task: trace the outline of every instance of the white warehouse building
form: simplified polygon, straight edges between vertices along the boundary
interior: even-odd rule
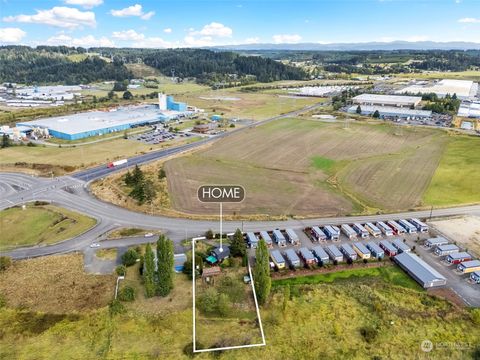
[[[428,110],[419,110],[407,108],[390,106],[382,106],[360,105],[354,105],[348,108],[348,112],[353,114],[357,112],[357,107],[360,106],[362,115],[373,115],[377,110],[381,117],[414,118],[422,118],[420,119],[429,118],[432,116],[432,111]]]
[[[353,104],[361,105],[366,106],[372,106],[393,107],[408,108],[416,107],[421,103],[422,98],[418,96],[410,96],[390,95],[368,94],[361,94],[352,98]]]

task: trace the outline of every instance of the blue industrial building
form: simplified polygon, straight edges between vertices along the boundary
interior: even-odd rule
[[[174,101],[174,97],[172,96],[167,96],[167,109],[169,110],[183,112],[187,111],[187,104],[182,102],[178,102]]]

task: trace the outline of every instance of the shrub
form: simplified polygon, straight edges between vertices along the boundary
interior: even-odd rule
[[[219,295],[217,301],[217,309],[220,315],[220,316],[224,317],[227,316],[230,310],[230,303],[229,299],[227,295],[222,293],[222,294]]]
[[[207,232],[206,230],[205,236],[208,240],[209,238],[209,240],[214,238],[214,234],[212,230],[210,228]]]
[[[118,276],[125,276],[126,274],[126,266],[124,265],[120,265],[116,267],[115,271]]]
[[[11,258],[7,256],[0,256],[0,272],[6,270],[11,266],[12,262]]]
[[[130,286],[125,286],[119,291],[118,295],[118,299],[121,301],[131,302],[135,300],[136,294],[136,292],[134,288]]]
[[[215,312],[217,308],[218,292],[213,288],[208,288],[203,294],[199,296],[198,302],[197,304],[200,310],[201,311],[206,314],[211,314]]]
[[[378,334],[378,330],[375,328],[371,326],[365,326],[360,329],[360,333],[364,339],[367,343],[372,343],[375,339]]]
[[[112,316],[118,314],[124,313],[126,310],[124,306],[119,300],[115,299],[109,303],[109,309],[110,313]]]
[[[128,249],[122,256],[122,264],[128,267],[129,266],[131,266],[135,264],[138,258],[138,253],[133,249]]]

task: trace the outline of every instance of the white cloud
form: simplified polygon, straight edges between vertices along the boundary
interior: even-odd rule
[[[232,33],[233,33],[232,29],[220,23],[214,22],[211,23],[206,25],[199,31],[191,31],[190,36],[197,35],[207,36],[222,37],[231,37]]]
[[[111,15],[117,17],[129,17],[134,16],[139,17],[144,20],[149,20],[155,13],[156,12],[152,11],[145,13],[143,10],[142,5],[138,4],[137,4],[118,10],[114,10],[113,8],[110,12]]]
[[[468,17],[460,19],[459,18],[458,22],[463,23],[480,23],[480,19],[479,18],[475,18]]]
[[[278,44],[283,43],[297,43],[302,40],[302,37],[300,35],[296,34],[280,34],[272,36],[273,42]]]
[[[249,38],[245,39],[243,43],[246,44],[258,44],[260,42],[260,38],[258,37],[251,37],[253,38]]]
[[[144,20],[148,20],[155,15],[155,12],[153,11],[151,11],[146,13],[139,17]]]
[[[35,23],[42,24],[64,28],[73,29],[85,26],[94,27],[96,26],[95,13],[90,11],[81,11],[75,8],[58,6],[48,10],[35,10],[38,12],[33,15],[24,15],[24,14],[13,16],[8,16],[3,18],[3,21],[8,22]]]
[[[19,28],[0,28],[0,43],[17,43],[21,41],[26,34],[26,32]]]
[[[196,37],[194,36],[189,35],[184,38],[184,45],[188,47],[198,47],[209,46],[213,46],[214,44],[213,40],[211,36]]]
[[[166,28],[162,30],[164,31],[162,32],[167,33],[172,33],[172,29],[170,28]]]
[[[92,8],[100,5],[103,4],[103,0],[64,0],[64,3],[71,5],[76,5],[84,7],[82,8],[90,9]]]
[[[141,33],[137,33],[135,30],[131,29],[130,30],[118,31],[113,32],[112,34],[112,38],[125,41],[139,41],[144,40],[145,36]]]
[[[74,38],[68,35],[64,34],[59,34],[48,39],[46,44],[53,45],[63,45],[81,47],[114,47],[115,43],[106,37],[95,38],[93,35],[89,35],[82,37],[78,38]]]
[[[145,40],[139,41],[137,42],[132,45],[133,47],[144,48],[165,48],[172,47],[171,43],[159,37],[151,37],[147,38],[143,39]]]

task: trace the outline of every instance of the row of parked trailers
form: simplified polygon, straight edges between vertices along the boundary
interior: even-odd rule
[[[477,272],[480,272],[480,260],[476,260],[467,252],[462,252],[459,247],[454,244],[449,244],[448,240],[442,237],[437,237],[435,238],[428,239],[424,242],[424,246],[428,248],[432,248],[434,252],[437,256],[443,256],[448,264],[457,265],[457,270],[463,273],[467,274],[471,273],[471,278],[473,281],[478,283]]]
[[[300,240],[298,236],[293,229],[286,229],[283,233],[280,229],[276,229],[271,232],[264,231],[260,231],[258,236],[253,232],[246,232],[246,238],[248,245],[252,248],[256,248],[258,244],[259,239],[262,239],[266,242],[267,246],[271,247],[274,241],[278,246],[286,246],[288,241],[291,245],[296,245],[300,244]]]
[[[333,240],[334,241],[339,240],[340,233],[342,233],[351,240],[360,237],[364,239],[370,236],[379,237],[383,235],[388,236],[401,235],[406,233],[413,234],[418,232],[427,233],[429,229],[427,225],[418,219],[414,218],[407,220],[403,220],[396,221],[392,220],[385,222],[378,222],[376,223],[368,222],[364,224],[357,223],[351,224],[343,224],[339,227],[332,225],[323,226],[323,229],[318,226],[313,226],[310,231],[310,233],[314,240],[319,241]]]
[[[290,248],[284,251],[283,253],[279,250],[272,250],[270,253],[273,264],[277,269],[282,269],[288,266],[295,268],[302,266],[302,260],[305,265],[311,265],[316,264],[325,265],[332,262],[335,263],[343,262],[345,258],[348,261],[355,261],[359,259],[368,259],[373,258],[382,259],[385,255],[389,256],[393,256],[401,252],[410,252],[410,248],[400,239],[396,239],[391,243],[384,240],[378,244],[372,241],[365,244],[359,242],[355,242],[351,245],[346,243],[338,246],[332,244],[322,247],[318,245],[311,248],[302,247],[296,251]]]

